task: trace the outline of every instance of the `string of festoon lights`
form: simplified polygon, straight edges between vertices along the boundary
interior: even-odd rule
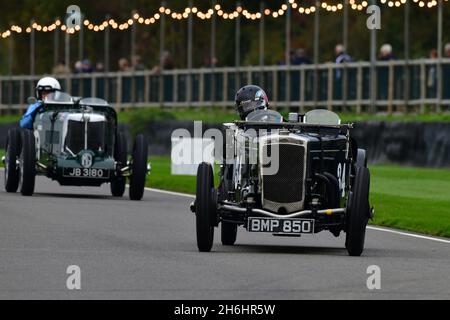
[[[179,20],[188,19],[191,14],[201,20],[210,20],[214,14],[225,20],[232,20],[241,16],[249,20],[258,20],[265,16],[275,18],[281,17],[285,14],[289,7],[286,2],[277,10],[266,9],[262,12],[251,12],[241,6],[237,6],[232,12],[226,12],[219,3],[206,11],[202,11],[195,7],[188,7],[182,12],[178,12],[162,6],[153,16],[145,18],[138,13],[134,13],[127,21],[120,23],[113,19],[107,19],[99,24],[95,24],[86,19],[81,23],[89,30],[96,32],[101,32],[110,27],[115,30],[123,31],[128,29],[135,23],[149,26],[155,24],[164,15],[170,17],[174,20]],[[42,25],[35,22],[31,26],[25,27],[21,27],[17,25],[12,25],[9,30],[0,33],[3,39],[10,37],[14,33],[18,34],[25,33],[30,33],[33,31],[46,33],[54,31],[58,29],[68,34],[74,34],[82,30],[79,25],[73,28],[64,24],[58,19],[49,25]],[[317,9],[316,5],[304,6],[300,5],[294,0],[288,0],[291,8],[301,14],[309,15],[315,13]],[[331,4],[325,1],[319,1],[321,8],[329,12],[336,12],[344,9],[344,2],[335,4]],[[365,9],[370,3],[366,0],[361,1],[353,0],[348,0],[349,5],[352,10],[361,11]],[[438,0],[412,0],[412,2],[422,8],[432,8],[438,5]],[[391,7],[400,7],[405,4],[409,0],[380,0],[381,4]],[[450,0],[443,0],[446,2]]]

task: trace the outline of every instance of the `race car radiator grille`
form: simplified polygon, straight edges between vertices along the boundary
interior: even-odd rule
[[[262,193],[263,207],[268,210],[282,214],[286,214],[303,209],[304,193],[305,165],[305,146],[294,143],[278,143],[279,157],[279,162],[278,171],[274,174],[267,174],[269,170],[262,166]],[[278,148],[273,148],[273,145],[267,144],[263,146],[263,155],[267,155],[274,159],[277,156],[271,155],[271,147],[274,151]]]

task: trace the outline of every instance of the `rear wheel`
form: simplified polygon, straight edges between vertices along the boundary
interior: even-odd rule
[[[123,132],[118,132],[116,139],[116,144],[114,154],[115,161],[119,163],[119,168],[124,168],[127,163],[127,141]],[[125,191],[126,185],[126,177],[119,175],[115,180],[111,182],[110,186],[111,188],[111,192],[114,197],[122,197]]]
[[[197,189],[195,205],[196,205],[196,223],[197,245],[200,252],[210,252],[212,247],[214,236],[214,218],[216,214],[216,204],[214,200],[214,183],[212,166],[207,163],[201,163],[198,168],[197,175]]]
[[[138,201],[142,199],[144,193],[146,176],[147,172],[148,143],[143,135],[139,133],[136,137],[133,150],[130,181],[129,195],[131,200]]]
[[[356,172],[353,189],[350,193],[347,208],[347,216],[348,214],[347,225],[346,246],[350,256],[360,256],[364,249],[366,227],[370,216],[369,196],[370,180],[370,173],[367,167],[356,167]]]
[[[228,246],[232,246],[235,244],[237,237],[237,225],[232,223],[222,222],[221,225],[221,241],[223,245]]]
[[[19,157],[21,148],[20,143],[20,132],[17,128],[13,128],[8,131],[7,140],[6,144],[4,181],[5,189],[8,193],[13,193],[17,192],[19,185],[20,173],[18,163],[17,164]]]
[[[23,196],[32,196],[34,192],[35,185],[36,169],[36,157],[35,138],[33,132],[30,130],[23,130],[21,137],[21,146],[22,148],[19,161],[20,165],[20,190]]]

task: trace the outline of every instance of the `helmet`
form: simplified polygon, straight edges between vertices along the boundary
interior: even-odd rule
[[[265,110],[269,107],[269,103],[267,95],[263,89],[258,86],[254,85],[247,85],[239,90],[236,95],[235,102],[236,100],[236,109],[240,116],[242,120],[245,120],[248,115],[252,112],[256,110],[261,109]]]
[[[55,78],[51,77],[45,77],[40,80],[39,81],[37,85],[35,90],[36,92],[36,97],[38,100],[42,100],[42,93],[45,92],[52,92],[61,91],[61,86],[59,82]]]

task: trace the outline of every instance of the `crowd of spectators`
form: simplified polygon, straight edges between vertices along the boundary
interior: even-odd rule
[[[142,62],[142,57],[138,55],[134,56],[131,61],[127,58],[123,57],[118,60],[116,70],[120,72],[142,71],[149,70],[156,74],[160,72],[162,67],[165,70],[173,70],[175,66],[171,53],[168,51],[163,51],[159,64],[149,68]],[[107,71],[103,62],[98,62],[94,65],[89,59],[76,61],[72,69],[67,66],[63,59],[53,68],[53,74],[58,75],[77,74],[81,74],[97,72],[103,72]],[[306,50],[302,47],[290,51],[289,57],[291,65],[313,64],[313,63],[307,54]],[[335,45],[335,63],[338,64],[354,62],[352,56],[348,53],[346,48],[341,44]],[[385,43],[380,48],[378,56],[378,61],[388,61],[397,59],[395,55],[391,44]],[[216,58],[205,57],[202,67],[206,68],[217,67],[219,62]],[[447,43],[444,48],[443,58],[450,58],[450,43]],[[430,50],[429,59],[437,59],[438,56],[437,49]],[[286,61],[277,61],[277,65],[284,65]],[[337,77],[340,78],[339,71]]]

